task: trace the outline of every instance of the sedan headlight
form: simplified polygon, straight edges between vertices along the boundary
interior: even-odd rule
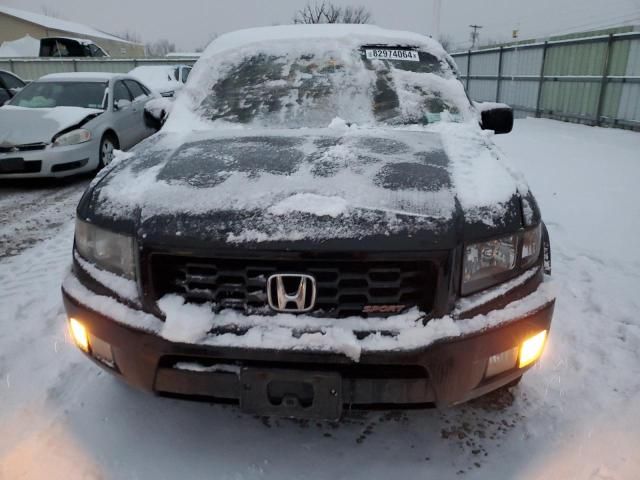
[[[99,267],[114,273],[130,279],[135,279],[134,248],[134,243],[133,238],[105,230],[88,223],[80,220],[76,220],[75,241],[76,248],[82,257],[94,263]]]
[[[507,280],[513,276],[516,271],[531,267],[539,259],[541,243],[541,224],[533,228],[522,232],[508,235],[492,240],[466,245],[464,254],[462,288],[462,294],[466,295],[492,286]]]
[[[90,141],[92,137],[90,131],[86,129],[76,129],[53,138],[53,146],[66,146],[84,143]]]

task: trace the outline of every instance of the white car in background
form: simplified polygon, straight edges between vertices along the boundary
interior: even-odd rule
[[[63,177],[94,170],[108,164],[112,159],[114,149],[127,150],[155,132],[157,128],[146,109],[147,104],[156,97],[146,86],[130,76],[110,73],[65,73],[47,75],[27,85],[5,105],[0,108],[0,178]]]
[[[150,88],[164,97],[174,97],[177,92],[181,89],[186,82],[192,67],[185,65],[149,65],[147,66],[139,66],[130,71],[129,75],[139,80]]]

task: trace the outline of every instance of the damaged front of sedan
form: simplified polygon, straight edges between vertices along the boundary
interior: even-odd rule
[[[524,181],[496,150],[486,129],[509,132],[513,116],[502,107],[480,112],[468,99],[450,58],[437,43],[423,36],[366,26],[305,26],[258,28],[216,38],[196,65],[163,130],[111,164],[90,186],[78,206],[72,270],[62,285],[72,338],[89,357],[131,384],[156,393],[236,402],[248,413],[338,420],[346,407],[454,405],[516,382],[540,357],[549,332],[555,299],[551,284],[549,239],[536,202]]]
[[[0,109],[0,180],[23,179],[41,177],[65,177],[94,171],[108,164],[111,160],[115,149],[127,149],[155,132],[160,126],[158,120],[154,121],[145,107],[154,97],[148,89],[133,79],[124,75],[95,72],[48,74],[28,85]]]

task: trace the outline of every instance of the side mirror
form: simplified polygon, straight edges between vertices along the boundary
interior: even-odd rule
[[[173,102],[167,98],[161,97],[150,99],[145,105],[144,110],[144,119],[147,127],[158,130],[163,126],[173,106]]]
[[[513,112],[512,108],[505,104],[475,103],[476,109],[477,107],[481,114],[481,127],[485,130],[493,130],[497,134],[505,134],[511,132],[513,128],[514,120]]]
[[[128,100],[124,99],[120,99],[114,103],[114,110],[121,110],[126,108],[130,106],[132,102]]]

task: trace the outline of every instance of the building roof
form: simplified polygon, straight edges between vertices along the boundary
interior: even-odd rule
[[[131,44],[138,44],[107,33],[92,27],[85,25],[31,12],[8,7],[0,4],[0,14],[5,14],[22,20],[28,22],[39,25],[47,29],[65,32],[113,41]]]

